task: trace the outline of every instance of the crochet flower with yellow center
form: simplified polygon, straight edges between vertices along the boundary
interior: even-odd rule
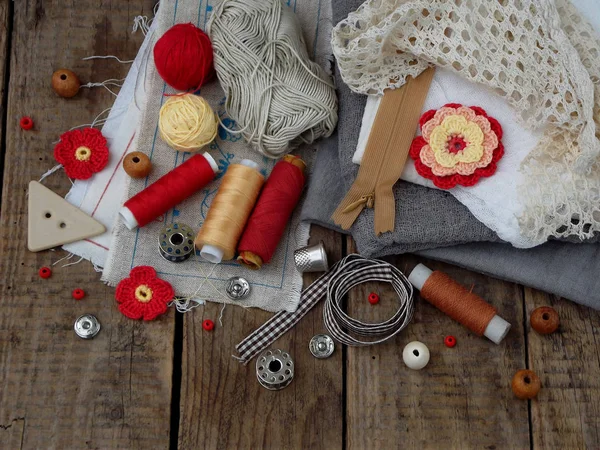
[[[437,187],[448,189],[458,185],[471,186],[478,182],[481,177],[490,177],[496,170],[496,164],[505,152],[501,143],[502,129],[498,122],[479,107],[466,107],[459,104],[448,104],[438,110],[431,110],[424,113],[420,120],[422,135],[414,139],[409,153],[414,160],[417,172],[422,176],[432,180]]]

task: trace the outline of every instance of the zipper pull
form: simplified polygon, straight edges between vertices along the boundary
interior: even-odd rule
[[[344,213],[348,213],[352,211],[358,207],[362,205],[366,205],[367,208],[373,208],[374,204],[374,193],[371,193],[366,195],[362,195],[358,200],[348,205],[342,212]]]

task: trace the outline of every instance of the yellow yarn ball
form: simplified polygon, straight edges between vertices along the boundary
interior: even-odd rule
[[[169,97],[160,110],[159,127],[160,136],[166,143],[177,151],[196,152],[215,139],[218,129],[218,121],[217,117],[206,100],[199,96],[191,94],[186,94]]]

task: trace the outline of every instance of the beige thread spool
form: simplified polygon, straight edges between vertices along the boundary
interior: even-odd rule
[[[201,258],[216,264],[234,258],[237,244],[259,195],[264,179],[263,175],[258,171],[258,164],[250,160],[242,160],[240,164],[230,164],[223,178],[222,183],[212,203],[205,220],[195,240],[195,245],[200,251]]]

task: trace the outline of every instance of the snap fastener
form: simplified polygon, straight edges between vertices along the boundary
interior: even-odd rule
[[[322,359],[327,358],[333,354],[335,348],[335,344],[332,338],[325,334],[318,334],[313,337],[310,341],[309,345],[309,349],[312,355],[317,358]]]
[[[428,364],[430,357],[430,353],[428,347],[424,344],[418,341],[413,341],[406,345],[403,351],[403,360],[407,367],[414,370],[419,370],[423,368]]]
[[[226,292],[229,297],[234,300],[240,300],[245,298],[249,295],[250,291],[250,285],[247,280],[241,277],[235,277],[229,278],[226,288]]]
[[[94,315],[90,314],[84,314],[76,319],[74,326],[74,330],[76,334],[80,337],[84,339],[91,339],[95,337],[99,332],[101,328],[100,322],[98,320]]]

